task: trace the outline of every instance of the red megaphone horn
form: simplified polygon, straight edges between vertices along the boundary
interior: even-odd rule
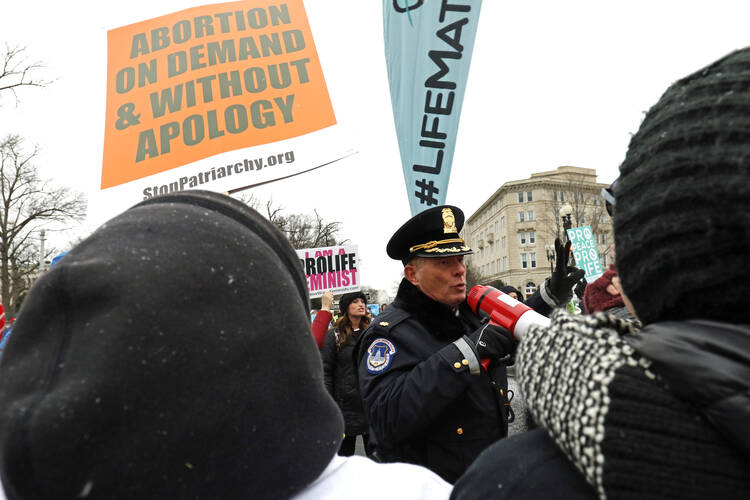
[[[470,291],[467,298],[467,303],[478,316],[480,309],[490,315],[490,322],[501,326],[510,331],[517,340],[521,340],[530,326],[535,325],[547,326],[551,323],[549,319],[508,295],[490,286],[476,285]]]

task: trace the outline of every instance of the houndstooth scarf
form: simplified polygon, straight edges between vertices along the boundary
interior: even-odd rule
[[[651,361],[638,354],[626,339],[637,331],[627,322],[601,313],[588,316],[572,316],[559,309],[553,314],[550,328],[533,327],[526,335],[518,350],[517,365],[522,388],[533,416],[596,490],[600,498],[695,498],[709,495],[713,498],[733,498],[748,487],[747,463],[690,404],[677,398],[651,368]]]

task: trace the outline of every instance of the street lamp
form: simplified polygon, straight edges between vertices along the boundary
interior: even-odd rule
[[[566,242],[568,239],[567,230],[572,228],[572,224],[571,217],[573,212],[573,208],[570,204],[566,203],[561,207],[559,212],[561,217],[566,236]]]
[[[554,269],[553,268],[553,263],[555,259],[555,255],[554,246],[546,243],[545,248],[546,254],[550,267],[550,273],[552,273]]]
[[[573,208],[570,204],[566,203],[560,209],[560,215],[565,233],[567,243],[569,241],[568,230],[571,229],[572,225],[571,217],[573,212]],[[575,265],[575,261],[573,257],[574,256],[570,256],[570,260],[573,265]]]

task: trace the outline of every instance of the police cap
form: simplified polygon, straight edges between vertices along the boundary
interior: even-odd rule
[[[449,205],[442,205],[425,210],[412,217],[397,230],[388,242],[387,249],[388,256],[396,260],[400,260],[405,264],[415,257],[424,257],[433,258],[471,254],[472,250],[458,234],[464,224],[464,214],[459,208]]]

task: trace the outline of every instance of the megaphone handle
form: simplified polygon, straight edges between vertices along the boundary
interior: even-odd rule
[[[481,366],[486,370],[484,371],[488,371],[489,364],[491,363],[491,359],[489,358],[482,358],[480,361]],[[489,320],[489,324],[495,325],[497,326],[504,327],[504,325],[491,316]]]

